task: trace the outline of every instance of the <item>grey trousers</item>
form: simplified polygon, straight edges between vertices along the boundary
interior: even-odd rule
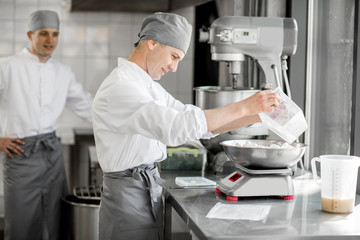
[[[161,186],[165,181],[160,178],[157,168],[153,165],[141,165],[141,166],[121,172],[104,173],[103,180],[103,184],[99,215],[99,239],[104,240],[145,240],[156,240],[163,239],[163,215],[162,188]]]
[[[65,171],[61,145],[54,133],[50,133],[21,139],[26,143],[24,147],[25,152],[21,155],[15,155],[15,159],[6,158],[4,162],[4,182],[5,214],[5,240],[37,240],[48,239],[55,240],[60,239],[61,234],[60,229],[61,200],[67,191]]]

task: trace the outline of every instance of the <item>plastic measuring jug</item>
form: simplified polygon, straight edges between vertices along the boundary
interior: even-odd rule
[[[259,113],[259,117],[260,117],[264,125],[271,130],[280,137],[291,144],[308,128],[308,126],[302,110],[279,88],[272,91],[279,95],[281,100],[278,107],[272,112],[265,112]]]
[[[321,155],[320,157],[316,157],[311,160],[312,171],[313,173],[313,177],[319,184],[316,167],[316,162],[320,162],[321,178],[321,202],[322,210],[331,213],[349,213],[353,211],[356,193],[357,175],[360,164],[360,157],[344,155]]]

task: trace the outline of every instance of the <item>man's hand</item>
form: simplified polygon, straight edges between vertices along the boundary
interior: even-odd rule
[[[12,153],[14,153],[18,155],[22,154],[25,151],[17,144],[25,145],[25,142],[17,138],[0,138],[0,151],[4,152],[9,158],[13,159],[14,157]]]
[[[204,110],[205,115],[207,123],[208,131],[214,133],[221,133],[225,131],[233,130],[256,122],[260,122],[260,118],[256,115],[261,112],[270,112],[274,111],[273,107],[277,108],[281,100],[277,94],[272,91],[268,90],[263,90],[265,91],[260,91],[253,95],[239,102],[232,103],[222,107],[214,109]]]
[[[281,100],[278,95],[270,90],[263,90],[265,91],[260,91],[253,95],[247,98],[240,102],[239,101],[242,110],[244,111],[244,115],[246,116],[250,116],[263,112],[270,112],[274,111],[274,107],[278,107]]]

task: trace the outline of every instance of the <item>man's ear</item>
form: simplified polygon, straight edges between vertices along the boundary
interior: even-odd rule
[[[30,31],[28,31],[27,34],[28,39],[31,40],[32,34],[32,32]]]
[[[153,40],[147,40],[147,45],[150,50],[153,50],[156,46],[156,45],[159,43]]]

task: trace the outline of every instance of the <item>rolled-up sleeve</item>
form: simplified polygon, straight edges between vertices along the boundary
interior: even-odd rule
[[[205,115],[201,108],[191,104],[184,104],[173,97],[173,96],[163,89],[161,85],[157,83],[154,83],[154,84],[158,90],[160,92],[164,94],[165,101],[167,102],[168,106],[176,109],[182,112],[188,111],[191,110],[197,111],[196,117],[198,118],[199,130],[203,133],[200,138],[206,139],[211,138],[217,135],[213,134],[212,133],[207,131],[207,123]]]

